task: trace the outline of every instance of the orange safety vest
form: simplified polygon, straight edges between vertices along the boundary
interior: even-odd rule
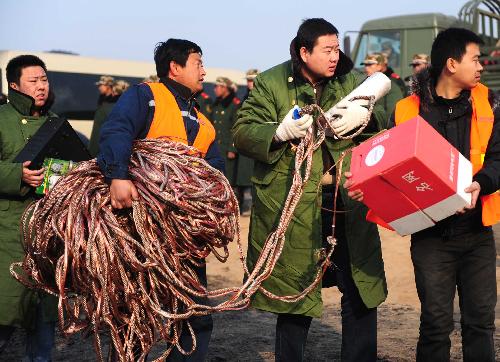
[[[182,115],[174,96],[163,83],[146,83],[150,88],[153,94],[155,105],[155,109],[152,122],[146,138],[167,138],[188,145],[188,139]],[[197,135],[192,145],[195,148],[205,157],[209,147],[215,139],[215,129],[211,123],[201,112],[197,112],[198,123],[200,127]]]
[[[487,146],[492,132],[494,120],[493,112],[488,100],[488,88],[480,83],[471,90],[471,95],[473,112],[471,121],[470,148],[470,159],[473,169],[473,174],[475,174],[482,168]],[[482,219],[483,225],[488,226],[492,225],[500,221],[500,194],[498,190],[490,195],[481,196],[482,208]],[[397,126],[419,115],[420,98],[413,94],[397,102],[395,110],[395,122]]]

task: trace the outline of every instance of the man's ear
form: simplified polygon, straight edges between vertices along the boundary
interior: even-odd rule
[[[19,91],[19,85],[14,82],[10,82],[12,83],[9,83],[9,86],[13,89]]]
[[[449,72],[453,74],[456,73],[457,69],[458,62],[456,60],[452,58],[448,58],[446,62],[446,68],[448,71]]]
[[[304,63],[307,63],[307,61],[309,54],[308,50],[304,47],[301,47],[299,51],[300,55],[301,58]]]
[[[173,76],[177,76],[179,73],[181,66],[177,63],[174,61],[170,61],[169,68],[169,73]]]

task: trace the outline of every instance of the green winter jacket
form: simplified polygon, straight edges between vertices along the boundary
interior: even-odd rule
[[[102,104],[96,109],[94,116],[94,120],[90,139],[88,149],[92,157],[96,157],[99,152],[99,147],[100,131],[104,123],[107,119],[117,101],[120,96],[112,96],[104,100]]]
[[[225,175],[231,185],[236,187],[237,171],[237,158],[231,159],[227,157],[227,152],[237,152],[233,145],[231,130],[236,118],[236,114],[241,102],[232,92],[229,96],[223,99],[216,99],[212,107],[212,112],[210,118],[216,131],[216,140],[218,143],[220,152],[223,156],[225,161]]]
[[[398,83],[395,79],[391,77],[391,88],[389,92],[376,103],[379,104],[384,108],[386,115],[386,123],[383,128],[384,129],[388,128],[389,119],[395,108],[397,102],[405,97],[404,96]]]
[[[32,327],[35,308],[37,303],[41,300],[45,315],[47,320],[57,320],[57,299],[44,293],[29,290],[12,277],[9,271],[11,264],[23,260],[24,254],[20,236],[20,220],[25,209],[34,199],[34,193],[32,188],[22,182],[22,163],[13,163],[14,159],[49,116],[54,116],[54,114],[49,114],[39,117],[30,116],[30,110],[33,102],[32,98],[9,88],[8,104],[0,106],[0,242],[0,325],[13,325],[27,328]]]
[[[276,229],[292,180],[295,154],[288,142],[271,147],[273,137],[280,122],[295,104],[302,106],[315,103],[315,94],[312,86],[300,77],[295,77],[290,60],[258,75],[255,81],[255,86],[249,97],[242,106],[233,129],[234,143],[239,152],[256,160],[253,175],[253,204],[248,241],[247,264],[251,271],[268,235]],[[312,281],[317,270],[322,243],[321,226],[321,190],[320,181],[323,171],[322,146],[314,152],[311,175],[286,233],[286,241],[280,257],[271,275],[263,284],[265,288],[278,295],[291,295],[303,291]],[[341,186],[340,191],[346,210],[346,231],[353,277],[362,299],[368,308],[376,307],[386,299],[387,291],[379,236],[377,226],[365,220],[367,207],[348,198],[346,190]],[[269,299],[259,292],[253,296],[252,306],[269,312],[300,314],[320,318],[322,311],[321,287],[317,287],[298,303],[287,303]],[[352,72],[342,75],[334,76],[325,83],[319,105],[326,111],[356,87],[363,79]],[[340,141],[327,138],[325,142],[326,148],[335,161],[341,154],[356,145],[352,140]],[[344,160],[344,172],[350,167],[350,156]],[[385,116],[385,112],[381,111],[380,118]],[[386,121],[377,118],[377,123]]]

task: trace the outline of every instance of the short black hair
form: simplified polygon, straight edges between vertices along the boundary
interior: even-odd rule
[[[187,40],[177,39],[173,39],[171,38],[164,42],[161,42],[156,45],[154,52],[154,58],[158,77],[167,77],[170,69],[170,62],[173,61],[183,67],[185,66],[188,58],[191,53],[198,53],[202,56],[202,49],[195,43]]]
[[[45,63],[38,57],[34,55],[21,55],[11,59],[8,63],[6,69],[6,76],[8,84],[13,83],[19,85],[22,72],[22,69],[32,66],[39,66],[43,68],[46,73],[47,69]]]
[[[441,31],[437,36],[432,45],[431,56],[431,65],[430,69],[431,75],[436,81],[438,79],[446,65],[447,60],[451,58],[459,62],[462,60],[463,56],[466,52],[467,45],[473,43],[480,45],[484,44],[483,40],[476,34],[470,30],[462,28],[448,28],[448,29]]]
[[[329,35],[338,35],[338,31],[336,27],[324,19],[322,18],[311,18],[303,21],[298,30],[294,43],[295,48],[295,52],[298,56],[302,47],[306,48],[308,52],[312,52],[313,49],[316,44],[317,40],[320,36]]]

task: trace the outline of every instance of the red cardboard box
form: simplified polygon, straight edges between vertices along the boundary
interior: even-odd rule
[[[471,202],[471,195],[462,191],[472,183],[472,164],[463,156],[421,117],[417,117],[366,141],[353,149],[351,168],[354,184],[351,189],[361,189],[364,194],[364,203],[401,235],[407,235],[434,225],[434,223],[451,215]]]

